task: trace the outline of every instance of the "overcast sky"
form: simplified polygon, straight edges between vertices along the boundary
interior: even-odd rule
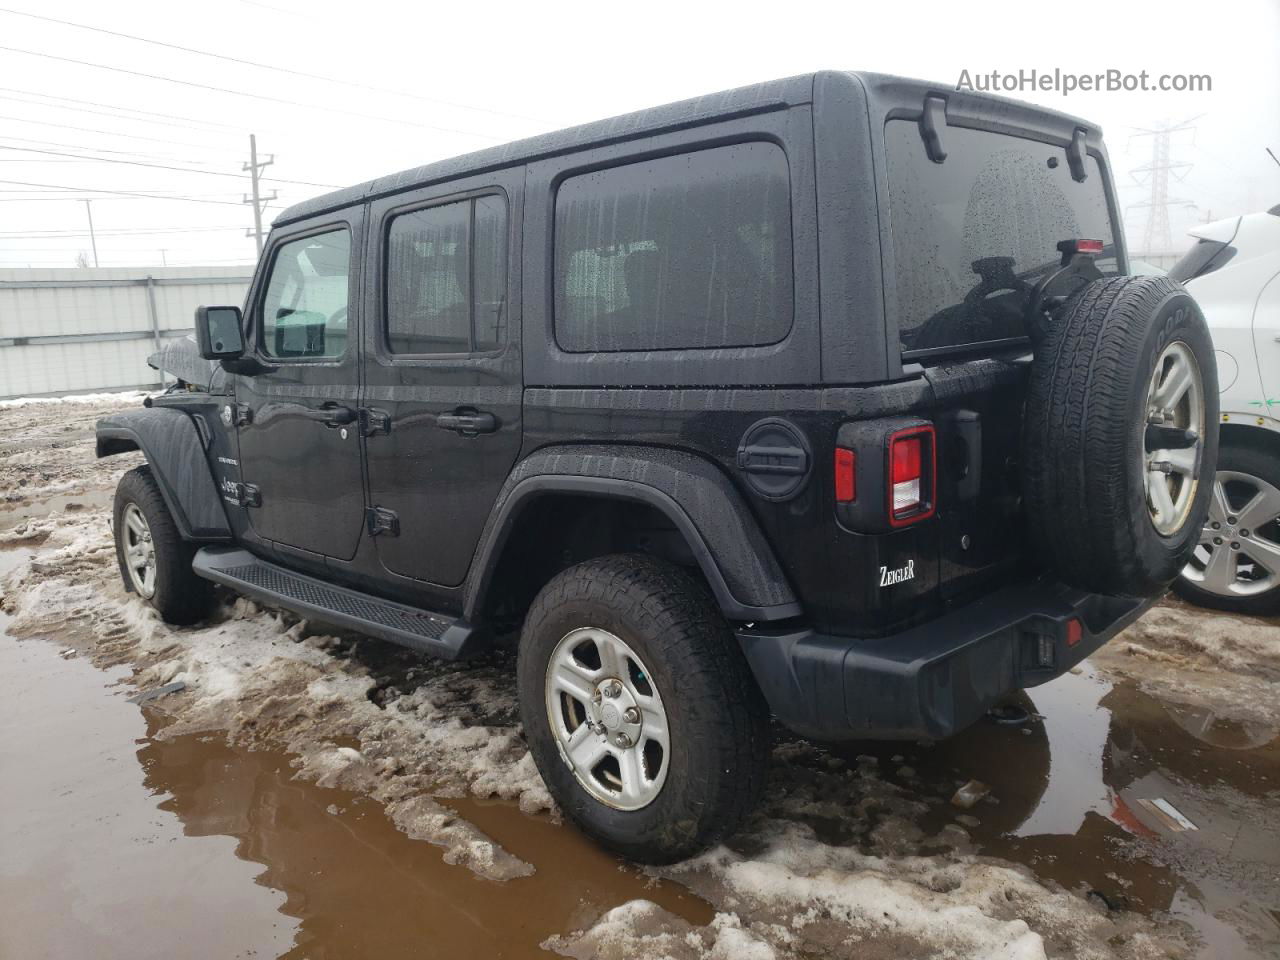
[[[1267,145],[1280,155],[1280,0],[1137,3],[835,3],[700,4],[689,2],[523,4],[292,0],[219,0],[209,3],[0,0],[0,7],[323,77],[308,78],[0,11],[0,207],[0,266],[73,266],[78,252],[89,253],[84,198],[90,196],[102,266],[252,263],[251,208],[242,204],[249,132],[276,162],[264,172],[280,199],[267,212],[335,187],[527,135],[724,88],[824,68],[876,70],[954,84],[960,73],[1020,69],[1210,74],[1211,93],[1017,93],[1019,97],[1085,117],[1103,125],[1123,205],[1142,202],[1151,191],[1128,172],[1151,162],[1152,138],[1133,135],[1162,123],[1193,120],[1195,128],[1174,135],[1171,159],[1182,164],[1169,195],[1195,204],[1170,211],[1175,247],[1186,245],[1185,230],[1197,222],[1264,209],[1280,202],[1280,167],[1264,153]],[[1147,211],[1135,207],[1124,214],[1132,248],[1142,246]],[[186,198],[152,200],[120,193]]]

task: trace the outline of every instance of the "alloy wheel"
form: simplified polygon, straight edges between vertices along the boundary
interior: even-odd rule
[[[617,810],[632,811],[645,807],[657,797],[665,781],[670,760],[670,731],[662,699],[645,665],[630,646],[613,633],[593,626],[573,630],[559,641],[547,664],[545,695],[549,721],[561,755],[581,785],[592,797]]]
[[[1151,521],[1157,532],[1166,537],[1174,536],[1182,529],[1188,519],[1197,489],[1205,424],[1204,388],[1198,362],[1189,346],[1180,340],[1165,347],[1155,365],[1149,385],[1147,401],[1147,421],[1141,450],[1147,504]]]
[[[1209,592],[1226,597],[1246,597],[1264,593],[1280,585],[1280,489],[1250,474],[1222,469],[1216,475],[1208,517],[1190,562],[1183,571],[1184,578]]]
[[[136,592],[144,599],[151,599],[155,592],[157,567],[155,549],[149,525],[136,503],[129,502],[125,507],[121,516],[125,563],[132,584]]]

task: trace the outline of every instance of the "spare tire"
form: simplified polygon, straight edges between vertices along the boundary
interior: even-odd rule
[[[1089,282],[1058,309],[1037,340],[1024,420],[1023,457],[1024,506],[1034,548],[1060,579],[1080,589],[1116,596],[1145,597],[1161,593],[1187,563],[1205,524],[1218,448],[1218,388],[1213,345],[1199,307],[1181,285],[1165,277],[1118,277]]]

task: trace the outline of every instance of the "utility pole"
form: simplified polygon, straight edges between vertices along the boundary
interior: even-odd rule
[[[95,268],[99,266],[97,247],[91,210],[91,201],[86,198],[85,202],[88,219],[88,223]]]
[[[242,167],[250,174],[252,195],[244,197],[243,202],[253,206],[254,226],[252,231],[246,230],[246,236],[254,236],[256,243],[258,256],[261,257],[263,246],[262,212],[268,202],[277,198],[277,191],[273,190],[269,197],[262,197],[260,186],[260,174],[262,169],[274,163],[274,154],[270,155],[267,159],[259,161],[256,145],[256,136],[250,133],[250,161]]]
[[[1153,128],[1139,128],[1132,137],[1152,137],[1152,158],[1150,163],[1130,171],[1136,183],[1150,187],[1149,199],[1130,206],[1148,210],[1142,253],[1147,256],[1169,253],[1173,245],[1169,217],[1169,208],[1177,206],[1196,206],[1193,201],[1168,196],[1170,177],[1180,182],[1186,178],[1192,166],[1189,162],[1173,162],[1172,157],[1172,138],[1175,133],[1189,131],[1195,133],[1195,117],[1180,123],[1165,122]]]

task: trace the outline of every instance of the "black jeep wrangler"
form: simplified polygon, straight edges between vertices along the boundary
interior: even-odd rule
[[[121,480],[113,521],[123,582],[176,624],[206,615],[213,582],[307,616],[447,658],[468,657],[516,634],[524,735],[563,812],[598,841],[638,861],[673,861],[729,834],[762,793],[771,717],[809,738],[943,738],[973,722],[1004,695],[1058,677],[1140,615],[1186,563],[1205,522],[1217,447],[1218,395],[1212,345],[1196,303],[1173,280],[1129,276],[1117,202],[1100,131],[1086,122],[1016,102],[885,76],[824,71],[664,106],[409,170],[298,204],[276,220],[244,308],[201,307],[178,386],[98,425],[98,456],[140,448],[149,462]]]

